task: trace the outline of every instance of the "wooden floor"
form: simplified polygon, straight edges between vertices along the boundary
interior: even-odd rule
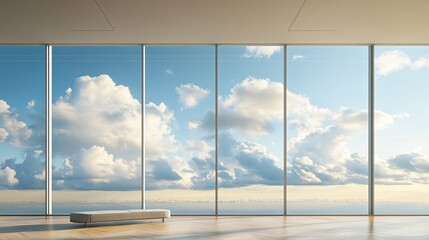
[[[359,216],[252,216],[246,217],[224,216],[220,217],[194,216],[175,216],[163,223],[159,220],[91,224],[85,229],[82,224],[70,223],[68,217],[31,217],[26,216],[16,217],[1,216],[0,221],[0,239],[140,239],[251,239],[373,239],[429,239],[429,217],[411,216],[379,216],[375,217]]]

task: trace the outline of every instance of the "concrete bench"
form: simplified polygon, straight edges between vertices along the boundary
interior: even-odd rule
[[[99,222],[120,221],[134,220],[155,219],[162,219],[163,223],[165,218],[170,218],[170,211],[162,209],[134,209],[132,210],[116,210],[98,211],[76,212],[70,214],[70,222],[83,223],[87,226],[87,223]]]

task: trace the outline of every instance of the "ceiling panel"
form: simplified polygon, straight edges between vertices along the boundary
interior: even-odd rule
[[[426,27],[429,22],[429,1],[425,0],[72,0],[0,0],[0,44],[141,44],[210,44],[214,43],[225,44],[365,44],[429,44],[429,32]]]
[[[337,31],[339,22],[342,18],[342,14],[344,11],[345,6],[347,6],[347,1],[329,0],[304,0],[301,7],[295,18],[295,20],[290,26],[289,31]],[[344,6],[337,6],[339,5],[346,5]]]

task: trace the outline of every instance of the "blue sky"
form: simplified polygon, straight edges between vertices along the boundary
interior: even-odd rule
[[[141,94],[141,46],[98,46],[86,47],[54,46],[53,52],[54,164],[55,189],[139,190]],[[367,164],[368,47],[362,46],[290,46],[287,50],[287,77],[289,109],[288,130],[288,181],[293,185],[366,184]],[[213,116],[215,101],[215,48],[211,46],[146,46],[146,80],[147,148],[149,189],[214,189],[214,141]],[[219,46],[219,83],[220,167],[221,187],[229,188],[259,185],[275,186],[282,183],[283,136],[282,97],[284,65],[282,47]],[[414,184],[428,182],[423,176],[429,164],[426,124],[429,120],[425,98],[427,94],[429,67],[429,47],[381,47],[376,47],[376,151],[380,184]],[[43,149],[44,79],[44,46],[28,47],[0,47],[1,84],[0,98],[10,106],[8,112],[3,109],[2,119],[12,119],[26,124],[15,135],[9,133],[0,147],[3,176],[13,173],[5,168],[17,166],[15,178],[21,177],[19,185],[12,179],[9,185],[24,188],[24,184],[40,175],[43,158],[36,151]],[[38,162],[36,174],[28,172],[20,162],[25,160]],[[4,163],[6,158],[17,158],[15,163]],[[85,164],[92,164],[89,171],[85,170]]]
[[[1,114],[1,118],[0,129],[3,129],[3,133],[7,133],[6,139],[0,142],[0,169],[3,178],[0,182],[0,188],[12,186],[16,188],[39,188],[43,187],[43,183],[42,179],[35,179],[33,174],[40,174],[43,160],[44,138],[44,96],[45,88],[44,83],[45,55],[43,46],[19,47],[10,47],[2,46],[0,49],[0,69],[1,75],[0,99],[3,103],[3,110]],[[6,103],[10,109],[4,109]],[[16,177],[21,178],[19,182]]]
[[[175,123],[175,135],[180,139],[184,140],[188,138],[192,139],[194,137],[187,137],[190,133],[187,129],[188,122],[197,120],[207,111],[214,111],[215,103],[215,88],[214,75],[215,69],[214,65],[215,61],[214,54],[215,50],[213,46],[188,47],[184,46],[180,47],[156,46],[146,46],[146,97],[146,103],[153,102],[157,104],[164,102],[170,110],[174,111]],[[180,101],[176,88],[188,83],[192,83],[208,91],[207,95],[199,101],[197,107],[184,109],[183,105]],[[215,134],[213,130],[211,134]]]
[[[128,86],[133,96],[138,99],[141,99],[141,92],[140,88],[141,84],[141,46],[79,46],[53,46],[53,100],[63,95],[65,90],[73,85],[74,81],[79,77],[87,75],[92,76],[98,76],[102,74],[108,74],[118,84]]]
[[[356,47],[336,46],[290,46],[288,49],[288,88],[292,91],[311,97],[311,101],[320,107],[326,107],[332,109],[339,108],[341,105],[359,108],[367,108],[368,56],[368,48],[365,46]],[[294,56],[304,56],[293,61]]]
[[[137,167],[140,163],[141,141],[141,85],[142,73],[141,46],[103,46],[87,47],[54,46],[53,51],[53,125],[54,189],[80,189],[84,190],[97,189],[109,190],[120,189],[125,190],[138,189],[140,172]],[[126,175],[121,178],[120,174]]]
[[[45,50],[44,46],[20,47],[8,47],[2,46],[0,49],[0,68],[2,75],[0,93],[1,99],[7,100],[8,104],[17,110],[17,112],[25,112],[27,107],[27,103],[33,99],[37,101],[34,110],[39,112],[44,110],[44,93],[45,89],[44,85],[45,73]],[[27,120],[29,116],[24,114],[20,117]],[[20,91],[16,91],[19,87]]]

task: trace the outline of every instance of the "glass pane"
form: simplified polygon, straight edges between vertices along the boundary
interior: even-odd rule
[[[53,213],[66,213],[86,210],[139,208],[141,192],[141,84],[141,46],[135,46],[102,46],[66,47],[58,46],[53,48],[53,84],[52,88],[53,140]]]
[[[376,203],[375,210],[377,214],[429,214],[429,132],[427,128],[429,121],[429,103],[428,99],[429,79],[429,47],[416,46],[410,47],[380,46],[375,48],[375,104],[376,108],[375,121],[376,130],[375,141],[375,199]]]
[[[283,144],[283,95],[284,88],[283,81],[284,66],[283,57],[283,47],[277,46],[220,46],[219,51],[219,77],[218,81],[219,91],[218,101],[219,147],[219,214],[283,214]]]
[[[0,46],[0,53],[0,168],[0,214],[44,214],[45,154],[45,48],[41,46]]]
[[[310,46],[294,46],[288,47],[287,66],[287,79],[288,83],[287,102],[288,127],[287,132],[287,173],[288,213],[293,214],[367,214],[368,180],[368,93],[368,47],[326,46],[322,47]]]
[[[214,188],[215,184],[214,161],[215,141],[214,137],[215,79],[215,50],[213,46],[151,46],[146,48],[146,75],[145,79],[146,101],[145,129],[146,185],[146,207],[151,208],[163,208],[170,209],[173,214],[214,214]],[[201,119],[209,121],[203,123]]]

